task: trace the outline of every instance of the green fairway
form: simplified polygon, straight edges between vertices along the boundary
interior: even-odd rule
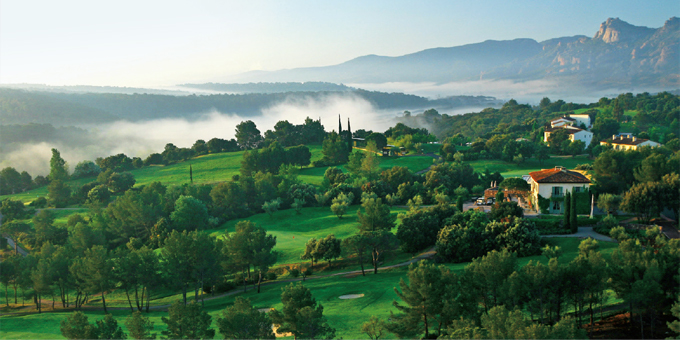
[[[259,214],[244,219],[255,223],[277,238],[277,244],[275,248],[280,253],[277,264],[288,264],[301,262],[300,257],[304,252],[306,242],[311,238],[323,238],[333,233],[337,238],[343,239],[357,233],[357,217],[356,213],[360,205],[350,206],[345,216],[341,220],[332,213],[329,207],[320,207],[304,208],[299,216],[293,209],[278,211],[271,218],[266,214]],[[213,235],[223,235],[225,231],[235,232],[235,225],[241,220],[233,220],[227,222],[218,229],[208,230]],[[392,214],[407,211],[402,208],[392,208]]]
[[[143,185],[158,181],[165,185],[178,185],[190,183],[189,170],[190,165],[193,173],[193,180],[195,184],[214,183],[231,180],[233,175],[238,175],[240,170],[243,151],[237,152],[211,154],[197,157],[186,161],[166,166],[150,166],[130,171],[134,176],[136,181],[136,186]],[[425,169],[432,164],[432,156],[413,156],[411,157],[379,157],[380,167],[386,169],[396,166],[404,166],[415,172]],[[327,167],[316,168],[312,167],[306,167],[300,170],[300,180],[315,185],[320,185]],[[7,198],[20,200],[26,204],[41,196],[47,196],[47,187],[45,186],[17,194],[0,196],[0,200]],[[96,177],[67,181],[68,185],[74,190],[85,184],[96,180]],[[311,161],[319,160],[323,157],[321,145],[308,145],[312,154]],[[340,165],[344,172],[348,171]]]
[[[486,168],[492,173],[498,171],[505,177],[518,177],[529,174],[529,172],[553,168],[556,166],[563,166],[569,169],[573,169],[579,164],[592,164],[593,161],[584,156],[580,155],[575,157],[567,156],[552,156],[541,164],[534,158],[529,159],[522,163],[518,164],[497,160],[480,160],[467,162],[478,172],[483,173]]]
[[[373,314],[384,320],[388,319],[390,311],[398,312],[392,305],[392,300],[400,301],[392,288],[398,287],[399,280],[406,277],[407,267],[397,269],[383,270],[376,275],[369,274],[365,276],[343,275],[308,280],[303,284],[309,288],[317,301],[324,306],[324,314],[332,327],[336,328],[338,338],[364,339],[368,337],[360,331],[360,327]],[[2,316],[0,320],[2,327],[0,338],[6,339],[25,338],[37,339],[62,338],[59,329],[59,322],[71,312],[50,312],[41,314],[33,314],[22,316]],[[280,296],[282,288],[289,284],[284,282],[264,287],[259,295],[253,288],[244,294],[238,294],[250,298],[255,308],[281,308]],[[577,256],[580,239],[572,238],[555,238],[548,240],[549,244],[561,247],[564,252],[559,262],[568,262]],[[235,295],[205,301],[205,308],[213,316],[213,328],[217,328],[215,321],[225,307],[233,303]],[[166,328],[160,318],[167,315],[167,311],[155,311],[147,314],[155,324],[155,331],[159,332]],[[608,258],[616,247],[615,243],[599,242],[601,252]],[[128,309],[112,311],[125,331],[124,320],[130,313]],[[532,260],[547,263],[547,258],[539,255],[518,259],[521,266]],[[103,311],[85,311],[91,322],[103,318]],[[454,271],[461,271],[469,263],[445,264]],[[362,298],[346,300],[337,298],[346,294],[365,294]],[[620,302],[616,299],[611,298],[610,303]]]

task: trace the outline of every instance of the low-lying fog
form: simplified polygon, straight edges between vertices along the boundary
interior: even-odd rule
[[[506,101],[510,99],[514,99],[521,103],[527,103],[533,105],[537,105],[543,97],[548,97],[552,100],[562,99],[566,102],[583,103],[597,102],[601,97],[615,97],[622,93],[630,92],[635,93],[648,92],[653,93],[663,91],[668,89],[638,88],[615,88],[595,91],[584,87],[575,87],[547,79],[518,82],[510,80],[484,80],[460,82],[454,82],[441,84],[430,82],[416,83],[402,82],[380,83],[374,84],[366,83],[344,84],[348,86],[374,91],[391,92],[402,92],[432,98],[445,97],[454,95],[491,96]]]
[[[78,162],[120,153],[124,153],[130,157],[146,158],[149,154],[162,151],[167,143],[172,143],[179,147],[191,147],[198,138],[207,141],[215,137],[225,139],[234,138],[236,125],[245,120],[253,120],[263,135],[266,130],[273,130],[274,125],[281,120],[287,120],[293,124],[303,124],[306,117],[321,121],[327,131],[338,129],[338,115],[341,116],[343,129],[347,129],[347,119],[350,118],[352,130],[362,129],[380,131],[384,131],[395,124],[395,117],[403,112],[395,111],[381,111],[376,109],[367,101],[361,98],[346,96],[331,96],[321,99],[289,100],[264,110],[260,116],[243,117],[235,114],[213,111],[204,113],[198,120],[176,119],[163,119],[140,122],[119,121],[115,123],[86,127],[90,132],[90,144],[74,146],[58,142],[47,142],[21,145],[13,148],[11,152],[0,153],[0,169],[10,165],[19,171],[28,171],[32,176],[48,174],[51,148],[57,148],[72,170]]]
[[[215,137],[229,139],[234,137],[236,125],[245,120],[253,120],[262,134],[273,127],[279,120],[287,120],[293,124],[302,124],[305,118],[320,119],[327,131],[337,130],[338,114],[342,116],[342,124],[346,129],[347,117],[351,119],[352,130],[361,129],[383,131],[396,123],[395,118],[403,113],[398,110],[378,110],[362,98],[345,94],[341,96],[330,96],[320,99],[291,99],[262,111],[260,116],[243,117],[229,112],[206,111],[198,120],[175,119],[163,119],[141,122],[119,121],[111,124],[83,127],[90,131],[90,143],[75,146],[67,143],[52,142],[32,144],[13,145],[10,152],[0,152],[0,169],[10,165],[20,171],[28,171],[32,176],[48,174],[49,170],[50,148],[57,148],[73,169],[78,162],[121,153],[134,157],[146,158],[152,152],[162,152],[166,143],[172,143],[179,147],[191,147],[197,139],[208,140]],[[431,98],[444,97],[454,95],[484,95],[506,100],[513,98],[519,102],[535,105],[545,96],[553,100],[562,99],[568,102],[585,103],[595,102],[604,96],[614,97],[623,92],[642,92],[642,89],[615,89],[603,91],[574,91],[545,79],[518,83],[507,80],[481,80],[446,84],[420,83],[346,84],[353,87],[376,91],[409,93]],[[478,112],[485,107],[470,107],[439,111],[451,115]],[[647,89],[648,93],[662,90]]]

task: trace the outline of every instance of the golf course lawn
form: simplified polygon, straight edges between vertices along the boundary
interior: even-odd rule
[[[191,166],[194,184],[214,183],[231,180],[234,175],[240,174],[241,161],[244,151],[236,152],[210,154],[196,157],[186,161],[165,166],[159,165],[148,166],[130,171],[136,180],[136,186],[144,185],[158,181],[165,185],[178,185],[190,183],[189,170]],[[411,156],[407,157],[379,157],[379,165],[383,170],[396,166],[404,166],[415,172],[425,169],[432,164],[432,156]],[[305,167],[301,169],[299,177],[301,181],[315,185],[320,185],[327,167]],[[41,196],[46,197],[48,193],[47,185],[17,194],[0,196],[0,200],[10,198],[28,203]],[[74,190],[85,184],[96,180],[96,178],[84,178],[65,182]],[[318,160],[323,157],[321,145],[308,145],[312,155],[311,162]],[[344,172],[348,171],[340,165]]]
[[[278,264],[296,264],[302,262],[299,257],[304,253],[305,245],[310,238],[321,239],[333,233],[340,240],[357,233],[357,211],[361,206],[355,205],[349,207],[342,219],[333,214],[329,207],[318,207],[304,208],[299,215],[292,209],[275,212],[271,217],[266,214],[258,214],[244,219],[228,221],[218,229],[207,230],[212,235],[224,235],[225,231],[234,232],[235,226],[239,221],[246,220],[252,221],[277,238],[277,244],[274,249],[279,252]],[[395,215],[407,209],[393,207],[391,211]],[[396,232],[396,228],[392,231]]]
[[[386,320],[391,312],[398,312],[392,305],[392,301],[400,301],[393,288],[398,286],[400,279],[406,277],[407,267],[397,269],[381,270],[377,275],[369,274],[365,276],[343,275],[308,280],[303,284],[310,289],[317,302],[324,306],[324,313],[330,325],[337,330],[336,337],[364,339],[368,337],[360,331],[361,326],[372,314]],[[0,317],[0,338],[29,338],[33,339],[62,338],[59,329],[59,322],[71,313],[58,311],[17,316],[7,315]],[[281,308],[280,296],[282,288],[290,283],[281,282],[273,285],[263,286],[260,295],[253,288],[247,292],[206,301],[205,308],[213,316],[213,328],[217,328],[215,321],[225,307],[233,303],[235,296],[248,297],[256,308]],[[559,260],[566,263],[577,256],[580,240],[575,238],[555,238],[548,240],[549,244],[561,247],[565,253]],[[153,311],[148,315],[155,324],[155,330],[159,332],[166,328],[160,318],[167,315],[167,311]],[[130,313],[127,309],[111,311],[125,331],[124,320]],[[600,242],[600,250],[607,258],[616,247],[616,243]],[[545,256],[537,255],[518,259],[521,266],[532,260],[547,263]],[[103,318],[103,311],[85,311],[91,322]],[[459,273],[469,263],[445,264],[449,268]],[[348,294],[365,294],[362,298],[344,300],[337,297]],[[615,303],[620,301],[611,296],[609,303]],[[179,295],[175,295],[174,299],[179,299]],[[157,303],[152,301],[152,306]],[[164,299],[168,302],[172,299]]]

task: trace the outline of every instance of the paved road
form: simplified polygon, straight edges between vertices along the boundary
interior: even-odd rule
[[[317,275],[304,278],[298,278],[261,283],[261,287],[264,287],[286,283],[308,280],[312,280],[330,277],[357,274],[361,274],[361,270],[350,271],[324,275]],[[433,247],[408,261],[397,264],[378,268],[379,271],[387,269],[406,266],[419,261],[436,255],[435,247]],[[205,297],[205,301],[213,300],[224,297],[243,293],[242,286],[229,292],[222,294],[209,297]],[[157,305],[148,307],[151,310],[161,310],[169,308],[171,304]],[[96,311],[103,310],[103,307],[95,306],[85,306],[80,309],[85,310]],[[107,310],[129,310],[129,307],[107,307]],[[365,269],[366,275],[372,275],[373,268],[369,266]],[[1,314],[29,314],[32,312],[20,311]],[[67,308],[54,310],[59,312],[75,310],[75,308]],[[187,301],[193,301],[193,297],[190,298],[191,292],[187,292]],[[53,302],[50,300],[42,300],[43,304],[48,305]],[[248,290],[256,289],[256,285],[249,285]],[[93,298],[102,294],[96,294],[90,297]],[[51,312],[53,310],[46,310],[42,313]],[[31,307],[27,305],[26,309]]]
[[[28,251],[20,247],[17,247],[17,252],[23,256],[27,256],[28,255]],[[15,247],[14,239],[13,241],[10,237],[3,235],[7,240],[8,244],[13,248]],[[2,215],[0,212],[0,225],[2,225]]]
[[[588,238],[592,238],[596,240],[610,242],[616,242],[615,240],[609,237],[595,232],[592,227],[578,227],[578,232],[574,234],[556,235],[542,235],[542,237],[567,237]]]

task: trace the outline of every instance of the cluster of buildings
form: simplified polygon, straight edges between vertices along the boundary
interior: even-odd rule
[[[546,127],[544,133],[544,142],[548,143],[551,133],[560,130],[565,130],[569,135],[569,139],[572,141],[578,140],[584,142],[586,148],[592,143],[593,135],[589,130],[592,126],[591,117],[587,114],[576,114],[558,118],[551,121],[549,126]],[[653,147],[657,147],[661,144],[649,140],[635,137],[630,133],[622,133],[617,135],[613,135],[611,139],[602,140],[598,143],[601,145],[610,145],[616,150],[636,150],[640,147],[646,146]]]

